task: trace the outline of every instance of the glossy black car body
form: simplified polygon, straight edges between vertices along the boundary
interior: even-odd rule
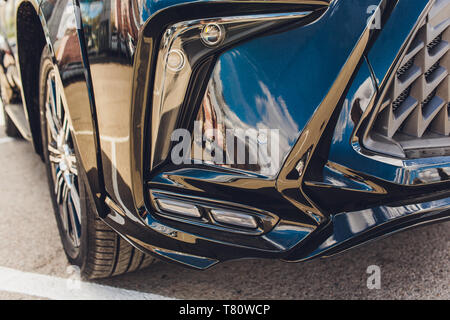
[[[173,1],[131,0],[127,1],[9,0],[1,4],[1,47],[3,104],[23,107],[23,114],[14,119],[23,136],[33,142],[37,153],[42,153],[37,102],[40,53],[45,45],[49,47],[60,80],[83,177],[100,218],[134,246],[147,253],[194,268],[204,269],[225,260],[254,257],[300,261],[334,254],[373,239],[415,226],[448,219],[450,214],[449,89],[449,1],[401,0],[233,1]],[[181,128],[192,131],[192,124],[208,94],[222,97],[224,103],[249,127],[258,122],[287,133],[289,147],[276,174],[270,175],[205,163],[174,164],[169,157],[175,143],[170,139],[171,131]],[[420,143],[427,132],[405,141],[417,147],[407,149],[399,140],[403,133],[385,138],[377,125],[387,95],[416,42],[434,16],[440,19],[440,38],[426,43],[419,49],[440,51],[436,69],[422,70],[421,78],[443,69],[433,97],[422,97],[423,111],[435,96],[442,100],[429,128],[443,128],[438,141],[433,139],[430,147]],[[202,55],[191,67],[188,84],[179,104],[155,106],[160,52],[164,35],[171,26],[188,21],[227,23],[225,18],[242,16],[253,19],[245,34],[225,39],[217,48],[203,48]],[[258,221],[258,226],[250,229],[218,223],[211,215],[211,210],[226,210],[247,214]],[[156,203],[156,199],[167,199],[198,207],[202,216],[196,219],[163,211]],[[221,78],[224,87],[208,85]],[[446,117],[448,123],[435,124]]]

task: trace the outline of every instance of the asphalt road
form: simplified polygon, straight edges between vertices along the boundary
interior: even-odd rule
[[[450,299],[449,281],[450,277],[449,259],[450,255],[450,222],[423,227],[400,233],[355,249],[331,258],[298,264],[289,264],[278,261],[248,260],[228,262],[203,272],[191,270],[161,262],[153,265],[148,269],[110,279],[95,281],[99,284],[182,299],[414,299]],[[4,139],[3,128],[0,129],[0,266],[22,271],[65,278],[69,277],[66,271],[68,265],[61,246],[49,198],[44,165],[33,152],[31,144],[21,140]],[[366,285],[368,275],[366,271],[369,265],[378,265],[381,269],[381,289],[369,290]],[[41,299],[30,295],[0,291],[0,299]]]

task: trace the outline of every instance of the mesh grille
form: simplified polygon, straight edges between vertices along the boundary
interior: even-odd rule
[[[422,148],[441,146],[447,149],[450,145],[450,118],[449,114],[450,98],[450,84],[449,80],[450,64],[450,0],[436,0],[430,8],[425,20],[421,24],[409,46],[403,59],[400,63],[385,97],[381,105],[374,125],[369,133],[384,137],[384,141],[389,141],[406,149]],[[420,140],[427,140],[426,145]]]
[[[405,65],[401,66],[397,72],[397,76],[399,77],[405,74],[414,64],[414,57],[410,59]]]

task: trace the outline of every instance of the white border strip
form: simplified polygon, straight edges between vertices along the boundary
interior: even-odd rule
[[[75,280],[70,278],[66,279],[45,275],[24,272],[4,267],[0,267],[0,291],[4,291],[57,300],[166,300],[173,299],[164,296],[136,291],[113,287]]]
[[[0,138],[0,144],[3,144],[9,142],[11,142],[15,139],[8,137],[2,137],[4,138]],[[0,129],[1,131],[1,127]]]

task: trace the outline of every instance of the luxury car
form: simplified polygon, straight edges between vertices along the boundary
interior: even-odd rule
[[[6,135],[29,140],[46,165],[50,191],[60,236],[69,262],[80,267],[86,278],[109,277],[149,266],[157,258],[197,269],[206,269],[222,261],[246,258],[267,258],[295,262],[330,256],[380,237],[425,224],[450,219],[450,0],[237,0],[233,1],[151,0],[1,0],[0,5],[0,70],[1,92]]]

